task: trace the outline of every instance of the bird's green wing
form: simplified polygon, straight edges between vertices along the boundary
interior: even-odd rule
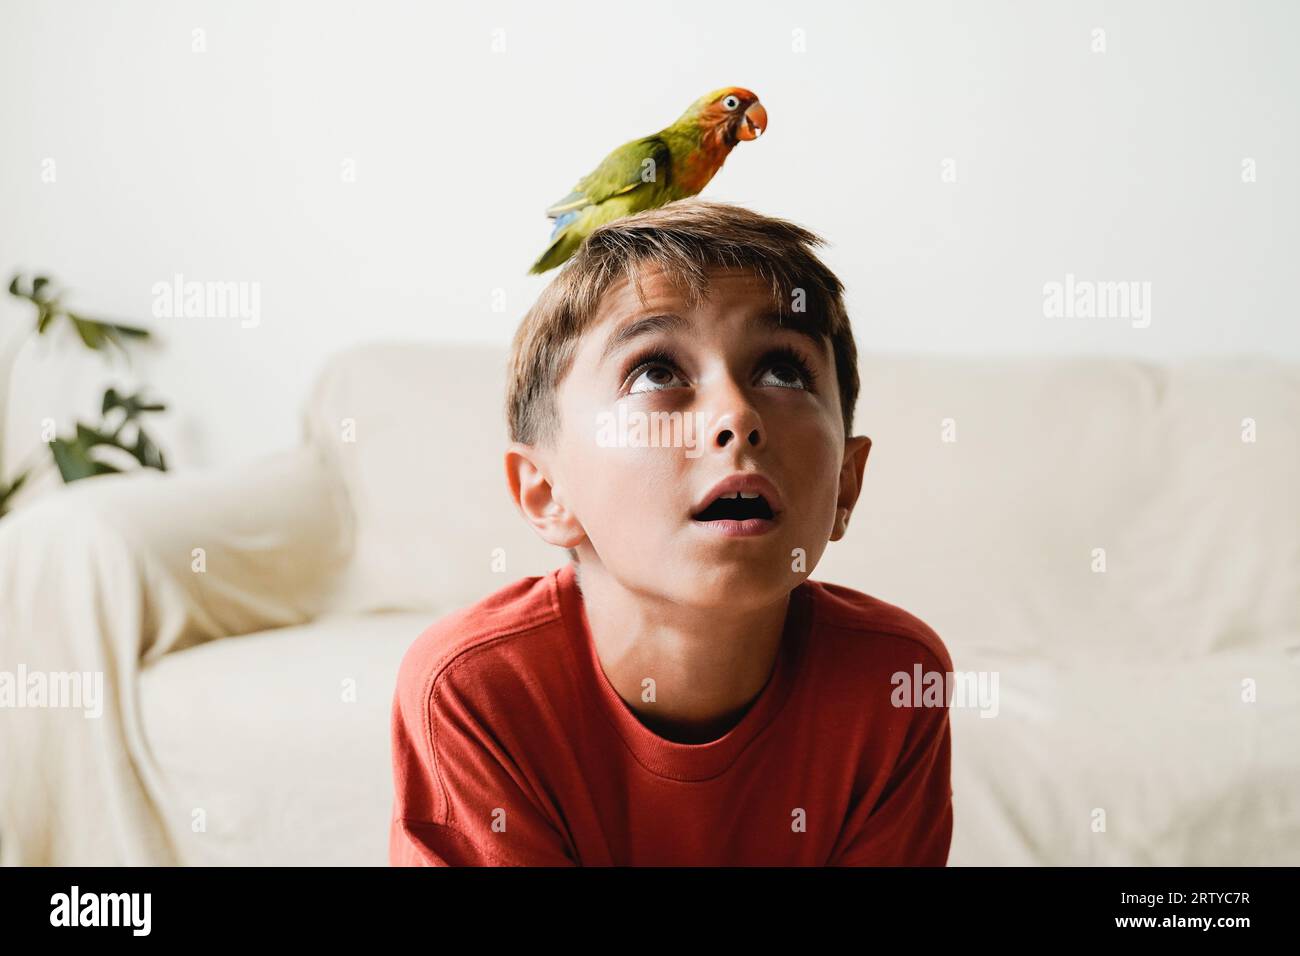
[[[611,152],[596,169],[581,179],[570,194],[546,209],[547,216],[554,219],[566,213],[603,202],[611,197],[627,193],[652,181],[665,182],[671,159],[669,147],[657,134],[627,143]],[[645,180],[646,171],[653,168],[654,180]],[[654,161],[652,167],[646,160]]]

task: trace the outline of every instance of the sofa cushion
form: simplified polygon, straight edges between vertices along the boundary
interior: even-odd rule
[[[309,438],[321,446],[342,471],[356,514],[356,560],[330,607],[337,612],[426,608],[442,613],[470,604],[523,575],[543,574],[566,561],[568,554],[541,541],[518,513],[507,489],[504,459],[507,437],[504,415],[505,351],[497,347],[382,345],[359,346],[334,358],[320,377],[308,409]]]
[[[141,674],[140,707],[147,740],[169,789],[157,802],[182,865],[386,865],[392,794],[390,739],[391,708],[399,663],[407,648],[432,621],[427,613],[326,617],[309,624],[214,641],[165,656]],[[203,811],[205,830],[195,833],[193,823],[196,811]]]
[[[1205,360],[1170,366],[1103,357],[995,359],[868,356],[855,431],[874,437],[861,500],[846,538],[831,545],[815,576],[860,588],[909,609],[936,629],[954,653],[966,648],[1026,653],[1125,653],[1157,659],[1186,658],[1217,649],[1286,648],[1300,632],[1300,367],[1261,360]],[[1258,423],[1257,442],[1242,442],[1242,419]],[[949,418],[956,440],[943,432]]]
[[[955,669],[998,673],[997,716],[983,718],[977,706],[952,707],[954,832],[949,865],[1164,866],[1286,865],[1293,863],[1300,840],[1300,773],[1295,742],[1300,726],[1300,636],[1296,634],[1291,652],[1268,649],[1216,652],[1172,666],[1160,661],[1125,662],[1102,658],[1064,663],[1042,658],[973,654],[954,659]],[[1242,697],[1245,679],[1253,680],[1254,700]]]

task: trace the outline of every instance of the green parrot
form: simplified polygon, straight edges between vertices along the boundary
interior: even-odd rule
[[[580,180],[571,193],[545,211],[554,222],[550,245],[529,271],[533,274],[543,273],[564,263],[592,231],[610,221],[698,194],[714,176],[738,141],[757,139],[767,128],[767,112],[754,93],[740,87],[725,87],[700,97],[671,125],[654,134],[628,142],[611,152],[596,169]]]

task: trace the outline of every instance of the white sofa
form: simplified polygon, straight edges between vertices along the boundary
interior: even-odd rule
[[[812,576],[869,592],[921,616],[945,639],[957,670],[997,673],[997,716],[953,707],[954,836],[949,864],[1300,864],[1300,368],[1266,360],[1208,360],[1167,367],[1111,358],[948,358],[866,355],[857,431],[874,437],[863,495],[847,538],[832,545]],[[0,669],[105,672],[104,716],[92,720],[71,709],[0,709],[0,860],[12,864],[385,864],[390,804],[389,715],[395,672],[404,650],[429,623],[516,578],[554,568],[566,555],[539,542],[512,507],[504,480],[504,349],[393,343],[358,347],[333,359],[305,404],[302,446],[249,464],[197,473],[140,473],[87,480],[43,496],[0,522]],[[1256,441],[1243,441],[1243,419],[1253,419]]]

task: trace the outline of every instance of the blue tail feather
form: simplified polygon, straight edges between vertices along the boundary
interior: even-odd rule
[[[564,213],[556,218],[554,228],[550,238],[554,239],[564,227],[578,217],[580,211],[575,210]]]

